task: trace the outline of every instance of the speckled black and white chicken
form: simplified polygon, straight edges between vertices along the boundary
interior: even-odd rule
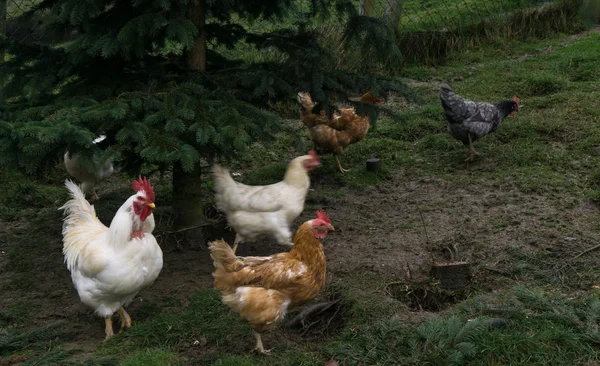
[[[519,111],[520,103],[519,99],[515,96],[510,100],[501,101],[497,103],[481,102],[477,102],[465,99],[457,95],[448,83],[442,82],[440,89],[440,97],[441,103],[444,109],[444,114],[448,122],[448,132],[456,139],[460,141],[468,148],[466,161],[471,162],[475,155],[480,155],[473,149],[473,142],[496,130],[507,116]]]
[[[95,184],[109,177],[114,171],[113,163],[111,159],[101,160],[97,155],[92,158],[93,167],[86,165],[79,154],[71,154],[68,150],[64,155],[64,164],[67,171],[71,176],[82,183],[82,189],[84,193],[90,195],[90,201],[99,200],[95,188]],[[93,144],[97,144],[107,139],[104,134],[93,140]]]

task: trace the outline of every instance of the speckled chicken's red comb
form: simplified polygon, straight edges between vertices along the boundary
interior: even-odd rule
[[[155,195],[152,187],[149,180],[148,180],[144,177],[139,176],[139,179],[133,181],[132,186],[133,189],[136,193],[140,191],[144,191],[146,195],[146,200],[153,203],[155,198]]]
[[[316,211],[316,217],[328,224],[331,224],[330,220],[328,216],[324,210],[320,210]]]

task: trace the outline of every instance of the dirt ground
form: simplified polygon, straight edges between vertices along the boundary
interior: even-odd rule
[[[470,262],[476,279],[493,289],[503,268],[511,265],[510,248],[528,252],[552,251],[567,257],[594,245],[600,239],[595,233],[600,211],[596,206],[588,203],[577,203],[569,196],[525,194],[516,190],[505,190],[489,183],[463,186],[437,178],[417,178],[399,173],[389,181],[356,194],[348,194],[340,198],[314,198],[314,192],[309,194],[305,211],[293,226],[312,218],[315,208],[325,208],[336,228],[324,241],[328,264],[328,283],[336,283],[360,274],[373,272],[396,281],[416,280],[428,276],[433,260],[442,261],[452,259]],[[103,322],[79,301],[62,258],[62,239],[58,236],[47,240],[48,254],[55,263],[54,270],[44,276],[35,293],[15,290],[4,293],[0,300],[0,308],[6,308],[19,300],[33,304],[30,326],[35,327],[65,319],[68,331],[73,333],[72,344],[93,351],[104,337]],[[197,291],[212,286],[212,263],[206,249],[184,250],[165,250],[163,271],[153,286],[141,292],[129,309],[134,320],[141,320],[138,311],[147,300],[175,297],[184,302]],[[237,252],[241,255],[266,255],[286,249],[268,242],[242,244]],[[422,319],[423,314],[408,311],[402,315],[407,321]],[[7,248],[1,248],[0,269],[5,265]],[[319,190],[319,182],[312,185],[315,192]],[[7,274],[0,274],[0,281],[6,280]],[[9,228],[5,225],[0,230],[5,232]],[[466,170],[462,174],[473,174]]]

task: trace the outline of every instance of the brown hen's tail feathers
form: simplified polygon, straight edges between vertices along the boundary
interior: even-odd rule
[[[238,262],[237,255],[236,257],[235,253],[228,243],[221,239],[214,241],[209,244],[209,248],[213,262],[214,266],[218,269],[222,268],[227,272],[232,272],[236,269]]]
[[[305,108],[312,107],[314,104],[310,95],[308,92],[300,92],[297,94],[298,102]]]
[[[244,286],[236,288],[235,292],[222,295],[222,300],[231,310],[237,313],[250,322],[254,330],[260,333],[273,328],[277,322],[284,318],[291,302],[288,296],[276,290],[259,287]]]

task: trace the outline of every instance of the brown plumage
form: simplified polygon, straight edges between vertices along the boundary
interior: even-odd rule
[[[250,322],[256,337],[256,350],[262,353],[269,353],[263,347],[260,334],[273,328],[278,321],[284,318],[288,308],[302,304],[314,298],[324,286],[326,274],[326,260],[322,245],[319,240],[325,237],[328,231],[334,229],[325,213],[319,210],[315,219],[305,222],[297,231],[294,238],[294,246],[289,252],[281,253],[266,257],[237,257],[231,247],[223,239],[211,242],[209,248],[214,262],[215,270],[213,274],[215,287],[221,292],[223,301],[229,308]]]
[[[313,113],[313,108],[318,104],[311,100],[310,93],[302,92],[298,94],[298,99],[301,105],[301,117],[302,121],[308,130],[314,145],[323,150],[334,154],[339,169],[343,174],[349,170],[342,168],[339,158],[345,148],[351,144],[361,141],[366,135],[369,129],[370,125],[368,117],[359,115],[354,108],[345,108],[335,112],[331,118],[327,117],[323,110],[318,114]],[[375,104],[380,104],[380,99],[373,97],[369,92],[358,98],[350,100],[366,103]]]

